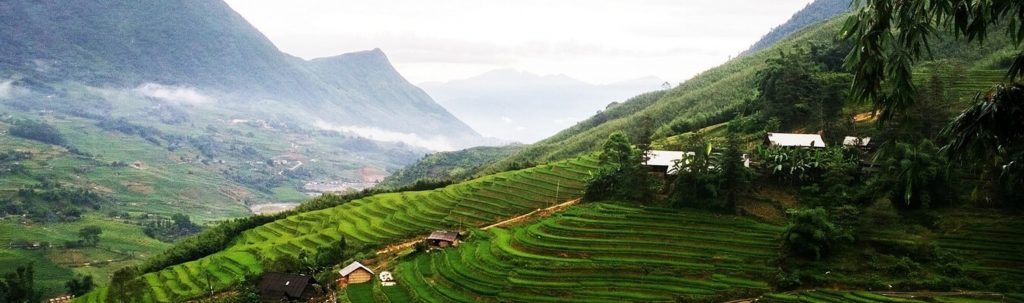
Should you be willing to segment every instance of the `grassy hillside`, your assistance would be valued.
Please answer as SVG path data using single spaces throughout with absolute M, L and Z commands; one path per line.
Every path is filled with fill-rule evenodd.
M 797 32 L 769 48 L 737 58 L 702 73 L 670 90 L 640 95 L 596 115 L 549 138 L 531 145 L 514 155 L 493 165 L 488 171 L 496 171 L 515 162 L 529 160 L 542 162 L 570 158 L 581 153 L 593 151 L 614 131 L 625 131 L 633 141 L 637 141 L 645 129 L 652 129 L 656 140 L 730 120 L 741 104 L 756 97 L 756 81 L 758 73 L 766 67 L 765 61 L 784 51 L 790 51 L 796 48 L 808 48 L 813 45 L 830 46 L 835 45 L 846 16 L 841 16 Z M 999 69 L 1006 66 L 1012 52 L 1010 42 L 1000 35 L 987 40 L 982 44 L 967 44 L 951 39 L 938 39 L 932 43 L 933 60 L 946 64 L 955 63 L 963 66 L 966 71 Z M 988 77 L 992 72 L 984 72 L 985 79 L 966 79 L 976 87 L 989 87 L 1001 79 Z M 693 125 L 682 130 L 673 128 L 681 125 Z
M 598 168 L 594 158 L 584 157 L 578 159 L 493 175 L 430 191 L 383 194 L 357 200 L 332 208 L 298 214 L 243 232 L 227 250 L 196 260 L 172 266 L 159 271 L 145 274 L 140 278 L 146 281 L 145 302 L 172 302 L 203 295 L 208 288 L 221 289 L 238 284 L 247 277 L 259 274 L 266 263 L 285 255 L 298 256 L 302 251 L 313 252 L 327 245 L 335 245 L 344 239 L 347 244 L 367 250 L 443 228 L 469 228 L 497 221 L 582 196 L 583 178 Z M 93 292 L 78 301 L 82 302 L 106 302 L 107 294 L 105 288 Z
M 403 261 L 394 269 L 399 283 L 415 301 L 428 302 L 614 302 L 633 301 L 656 302 L 721 302 L 741 298 L 752 298 L 775 289 L 779 277 L 776 262 L 783 227 L 759 222 L 746 218 L 694 210 L 673 210 L 639 207 L 628 204 L 595 203 L 575 207 L 556 216 L 509 229 L 496 229 L 475 234 L 473 240 L 456 248 L 417 256 Z M 1018 217 L 955 211 L 939 224 L 953 224 L 934 236 L 939 246 L 965 261 L 964 273 L 921 273 L 932 269 L 914 268 L 910 274 L 890 270 L 899 260 L 874 260 L 846 257 L 823 260 L 818 276 L 823 284 L 842 289 L 865 289 L 903 291 L 938 286 L 941 280 L 979 279 L 973 290 L 1020 289 L 1022 257 L 1017 252 L 1024 247 L 1016 235 L 1024 231 L 1024 225 L 1013 223 Z M 1003 295 L 985 293 L 956 295 L 900 293 L 890 298 L 867 292 L 814 291 L 791 294 L 770 294 L 761 298 L 770 302 L 1002 302 Z M 922 241 L 918 234 L 894 231 L 865 234 L 867 244 L 887 242 L 886 247 L 913 247 Z M 855 255 L 887 256 L 873 251 L 884 246 L 869 244 L 865 250 L 851 253 Z M 915 296 L 920 301 L 901 301 Z
M 659 209 L 643 209 L 627 205 L 599 203 L 580 206 L 559 215 L 530 224 L 509 229 L 495 229 L 477 236 L 480 240 L 466 243 L 458 248 L 417 256 L 395 268 L 401 285 L 410 291 L 413 297 L 426 302 L 613 302 L 634 301 L 655 302 L 723 300 L 756 294 L 769 289 L 768 280 L 774 271 L 770 263 L 775 255 L 780 227 L 760 223 L 747 219 L 698 211 L 678 211 Z
M 37 273 L 48 295 L 61 292 L 65 281 L 75 273 L 94 275 L 97 281 L 104 283 L 112 270 L 134 263 L 171 245 L 152 241 L 143 232 L 145 223 L 179 213 L 186 214 L 200 224 L 251 215 L 250 207 L 272 203 L 297 203 L 309 198 L 307 193 L 318 190 L 305 186 L 309 182 L 336 182 L 355 190 L 371 185 L 364 172 L 393 170 L 411 161 L 424 151 L 403 146 L 300 127 L 283 121 L 251 119 L 228 109 L 176 106 L 145 98 L 125 91 L 105 90 L 71 85 L 64 87 L 76 95 L 76 101 L 45 103 L 33 98 L 0 100 L 0 153 L 27 154 L 23 160 L 0 161 L 0 222 L 0 231 L 5 237 L 0 252 L 0 266 L 35 261 L 36 268 L 48 268 Z M 81 220 L 55 215 L 60 209 L 45 203 L 23 204 L 29 201 L 19 198 L 19 190 L 43 186 L 48 188 L 57 183 L 64 192 L 88 191 L 102 198 L 103 202 L 91 207 L 78 208 L 86 213 Z M 75 238 L 76 228 L 89 224 L 102 226 L 101 246 L 120 241 L 139 244 L 135 247 L 121 247 L 115 258 L 108 252 L 85 250 L 86 255 L 73 262 L 64 260 L 64 255 L 78 253 L 63 249 L 64 242 Z M 22 120 L 38 121 L 54 127 L 66 143 L 60 146 L 14 136 L 10 131 L 15 122 Z M 9 241 L 47 242 L 54 247 L 44 250 L 27 250 L 8 247 Z M 83 267 L 80 263 L 118 258 L 114 264 Z M 40 229 L 57 230 L 64 233 L 36 233 Z M 93 116 L 82 108 L 102 112 Z M 178 117 L 176 122 L 166 119 L 171 116 Z M 26 109 L 25 104 L 41 107 Z
M 393 173 L 383 180 L 379 186 L 390 187 L 400 187 L 412 184 L 419 180 L 424 180 L 434 182 L 458 182 L 476 176 L 483 168 L 520 150 L 526 146 L 518 144 L 514 144 L 498 147 L 476 147 L 457 151 L 433 153 L 425 156 L 413 164 L 407 166 Z

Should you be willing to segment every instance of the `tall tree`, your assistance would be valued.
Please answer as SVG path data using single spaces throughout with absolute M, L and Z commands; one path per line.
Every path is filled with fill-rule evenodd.
M 644 202 L 652 200 L 657 189 L 657 183 L 649 176 L 643 164 L 645 156 L 643 152 L 632 146 L 627 136 L 621 132 L 612 133 L 604 144 L 599 158 L 604 166 L 588 183 L 585 192 L 584 198 L 590 201 L 610 199 L 616 199 L 637 202 Z
M 26 265 L 17 267 L 14 272 L 5 273 L 0 282 L 0 302 L 23 303 L 36 302 L 40 302 L 42 294 L 35 286 L 34 281 L 34 268 L 32 262 Z
M 98 245 L 102 233 L 102 229 L 98 226 L 90 225 L 80 229 L 78 234 L 84 243 L 90 246 L 94 246 Z
M 930 50 L 930 40 L 943 28 L 951 29 L 956 36 L 969 41 L 983 41 L 998 25 L 1007 24 L 1006 34 L 1018 49 L 1024 41 L 1024 2 L 1015 0 L 953 0 L 919 1 L 859 0 L 864 4 L 858 12 L 848 20 L 844 30 L 846 39 L 851 40 L 855 46 L 846 58 L 847 66 L 854 72 L 853 91 L 854 99 L 873 103 L 881 112 L 880 121 L 884 123 L 894 118 L 912 105 L 917 95 L 913 77 L 913 65 Z M 1013 82 L 1024 73 L 1024 52 L 1017 54 L 1007 72 L 1008 79 Z
M 75 277 L 65 283 L 66 288 L 70 294 L 76 296 L 80 296 L 85 294 L 92 290 L 95 286 L 92 275 L 87 275 Z

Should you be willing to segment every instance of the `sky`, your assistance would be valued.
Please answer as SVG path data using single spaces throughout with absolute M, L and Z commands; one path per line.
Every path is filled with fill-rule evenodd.
M 227 0 L 228 4 L 268 37 L 281 51 L 306 59 L 338 55 L 343 53 L 380 48 L 386 53 L 396 69 L 412 83 L 441 82 L 472 77 L 495 69 L 513 69 L 541 75 L 564 75 L 595 84 L 603 84 L 649 76 L 654 76 L 675 83 L 681 82 L 709 68 L 719 65 L 747 48 L 773 27 L 784 22 L 811 0 L 433 0 Z

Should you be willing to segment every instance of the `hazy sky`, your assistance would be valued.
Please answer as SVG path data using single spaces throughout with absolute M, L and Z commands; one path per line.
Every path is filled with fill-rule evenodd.
M 284 52 L 307 59 L 381 47 L 400 72 L 413 83 L 468 78 L 494 69 L 511 68 L 538 74 L 562 74 L 593 83 L 606 83 L 652 75 L 675 83 L 722 62 L 744 50 L 774 26 L 781 24 L 811 0 L 438 0 L 226 0 L 230 5 L 266 35 Z

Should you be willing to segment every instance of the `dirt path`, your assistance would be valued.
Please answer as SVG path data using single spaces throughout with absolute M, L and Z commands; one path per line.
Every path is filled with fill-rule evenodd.
M 481 230 L 486 230 L 491 228 L 504 226 L 524 221 L 538 217 L 543 217 L 562 210 L 571 206 L 579 203 L 582 199 L 576 199 L 542 209 L 538 209 L 526 214 L 518 216 L 502 221 L 481 228 Z M 377 251 L 378 256 L 397 252 L 413 247 L 416 243 L 421 242 L 423 237 L 421 236 L 409 241 L 391 245 Z

